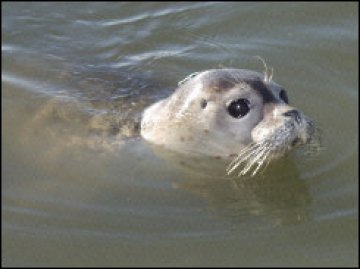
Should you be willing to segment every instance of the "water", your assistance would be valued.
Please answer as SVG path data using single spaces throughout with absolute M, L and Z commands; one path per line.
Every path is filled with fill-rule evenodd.
M 214 266 L 355 266 L 358 262 L 358 14 L 358 3 L 48 3 L 2 3 L 2 266 L 123 266 L 127 265 Z M 262 65 L 254 55 L 261 55 L 274 70 L 274 80 L 286 88 L 292 105 L 300 108 L 321 126 L 323 150 L 310 160 L 297 152 L 272 165 L 258 178 L 231 180 L 183 171 L 174 162 L 158 157 L 147 144 L 134 134 L 143 108 L 155 101 L 170 94 L 178 82 L 192 72 L 224 66 L 262 71 Z

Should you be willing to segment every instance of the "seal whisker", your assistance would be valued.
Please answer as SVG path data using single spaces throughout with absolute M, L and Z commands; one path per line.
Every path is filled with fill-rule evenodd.
M 262 157 L 267 154 L 268 150 L 266 148 L 262 148 L 260 153 L 259 153 L 253 158 L 248 162 L 244 169 L 242 169 L 240 173 L 241 175 L 245 175 L 251 168 L 255 163 L 261 163 Z
M 243 154 L 248 154 L 248 152 L 252 152 L 253 150 L 256 146 L 256 144 L 252 144 L 242 149 L 240 152 L 232 161 L 228 166 L 227 171 L 229 171 L 231 167 L 235 164 L 239 162 L 239 160 L 245 155 Z M 233 170 L 232 168 L 231 170 Z
M 243 156 L 249 152 L 250 152 L 254 151 L 257 146 L 258 148 L 258 144 L 254 143 L 250 144 L 250 145 L 245 147 L 239 152 L 238 156 L 234 159 L 232 163 L 235 162 L 236 162 Z
M 257 158 L 257 156 L 261 156 L 261 152 L 265 149 L 263 148 L 262 148 L 260 144 L 255 144 L 248 153 L 247 151 L 245 156 L 243 153 L 237 160 L 235 164 L 233 166 L 228 172 L 228 175 L 243 163 L 247 163 L 246 167 L 241 170 L 242 171 L 246 169 L 249 166 L 249 167 L 250 168 L 252 164 L 250 166 L 249 165 L 252 161 L 253 160 Z
M 271 149 L 265 146 L 261 148 L 261 152 L 256 155 L 253 159 L 249 161 L 248 165 L 241 171 L 241 175 L 245 175 L 250 169 L 253 166 L 257 163 L 258 164 L 256 169 L 255 170 L 252 175 L 255 175 L 258 170 L 267 158 L 271 152 Z
M 258 162 L 258 164 L 256 168 L 253 172 L 251 176 L 255 176 L 261 167 L 263 167 L 263 165 L 265 161 L 267 158 L 267 157 L 270 153 L 270 151 L 268 151 L 262 159 L 262 160 Z M 270 162 L 266 162 L 267 164 Z
M 265 69 L 264 74 L 264 82 L 268 83 L 271 82 L 273 75 L 273 68 L 271 68 L 271 73 L 269 73 L 269 70 L 265 61 L 263 58 L 257 55 L 255 57 L 262 61 L 263 64 Z
M 228 175 L 233 171 L 242 163 L 243 163 L 253 155 L 257 156 L 256 155 L 261 148 L 260 149 L 258 144 L 252 144 L 252 145 L 247 147 L 241 151 L 237 157 L 230 163 L 227 169 L 227 173 Z

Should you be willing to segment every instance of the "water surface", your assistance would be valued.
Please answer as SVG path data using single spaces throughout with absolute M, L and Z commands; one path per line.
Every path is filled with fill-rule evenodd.
M 358 9 L 358 3 L 124 3 L 19 3 L 2 3 L 2 262 L 3 266 L 123 266 L 127 265 L 214 266 L 355 266 L 358 262 Z M 300 108 L 321 126 L 323 149 L 318 156 L 309 158 L 297 152 L 274 164 L 256 178 L 233 180 L 179 169 L 176 164 L 159 157 L 136 133 L 136 125 L 145 106 L 170 94 L 178 82 L 192 72 L 213 68 L 230 67 L 263 71 L 263 66 L 254 55 L 261 55 L 274 69 L 274 80 L 286 88 L 292 105 Z

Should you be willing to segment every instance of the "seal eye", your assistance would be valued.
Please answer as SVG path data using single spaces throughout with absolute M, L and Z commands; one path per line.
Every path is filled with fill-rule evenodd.
M 246 115 L 250 110 L 249 105 L 249 101 L 246 99 L 237 99 L 239 100 L 235 100 L 230 103 L 227 108 L 228 112 L 232 117 L 236 118 L 240 118 Z
M 279 94 L 279 96 L 287 105 L 289 102 L 288 97 L 285 90 L 281 90 Z
M 204 99 L 203 98 L 200 102 L 200 105 L 203 110 L 207 105 L 207 101 Z

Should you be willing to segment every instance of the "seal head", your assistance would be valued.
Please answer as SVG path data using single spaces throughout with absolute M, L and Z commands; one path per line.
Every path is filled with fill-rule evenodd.
M 147 140 L 155 144 L 162 145 L 169 149 L 187 154 L 232 158 L 236 157 L 229 167 L 228 173 L 233 172 L 241 163 L 246 164 L 241 173 L 246 173 L 250 168 L 255 166 L 255 173 L 262 165 L 270 160 L 281 156 L 290 149 L 297 145 L 310 143 L 315 136 L 315 128 L 313 122 L 299 110 L 289 105 L 287 94 L 283 87 L 268 79 L 261 73 L 242 69 L 214 69 L 197 73 L 183 80 L 171 96 L 152 105 L 144 111 L 141 123 L 141 135 Z

